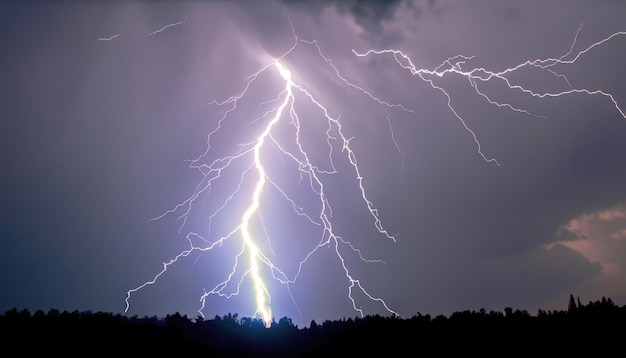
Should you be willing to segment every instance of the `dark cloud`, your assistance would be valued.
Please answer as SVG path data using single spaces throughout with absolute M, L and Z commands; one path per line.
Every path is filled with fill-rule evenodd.
M 520 10 L 518 8 L 511 6 L 506 6 L 501 9 L 500 12 L 504 15 L 507 20 L 519 20 L 522 18 L 522 14 Z
M 307 10 L 320 11 L 325 8 L 330 7 L 336 8 L 339 12 L 348 14 L 354 17 L 356 22 L 366 28 L 371 30 L 375 30 L 379 28 L 381 22 L 392 18 L 397 8 L 405 0 L 358 0 L 336 1 L 314 0 L 305 1 L 291 0 L 282 0 L 285 4 Z
M 374 34 L 379 34 L 384 22 L 393 20 L 398 10 L 406 11 L 411 13 L 416 17 L 420 15 L 423 11 L 433 11 L 435 7 L 435 0 L 427 0 L 423 5 L 421 1 L 399 0 L 350 0 L 344 1 L 310 0 L 306 1 L 290 0 L 282 0 L 286 5 L 306 10 L 310 10 L 318 12 L 329 7 L 334 7 L 339 13 L 351 15 L 357 24 L 367 31 Z

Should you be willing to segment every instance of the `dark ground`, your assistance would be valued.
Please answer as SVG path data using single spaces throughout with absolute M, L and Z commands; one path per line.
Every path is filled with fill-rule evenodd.
M 395 356 L 428 357 L 471 355 L 495 357 L 626 357 L 626 306 L 616 306 L 610 298 L 582 305 L 571 296 L 567 311 L 539 311 L 534 316 L 525 311 L 506 308 L 504 312 L 483 310 L 456 312 L 449 316 L 435 316 L 417 314 L 410 318 L 371 316 L 318 323 L 313 321 L 309 327 L 299 328 L 286 316 L 267 329 L 259 319 L 229 315 L 208 320 L 197 318 L 191 319 L 178 313 L 161 318 L 153 317 L 129 317 L 118 314 L 52 310 L 48 312 L 11 309 L 0 316 L 0 357 L 16 357 L 61 354 L 65 356 L 136 355 L 146 357 L 151 355 L 180 357 L 191 354 L 209 357 L 318 357 L 342 354 L 386 357 Z

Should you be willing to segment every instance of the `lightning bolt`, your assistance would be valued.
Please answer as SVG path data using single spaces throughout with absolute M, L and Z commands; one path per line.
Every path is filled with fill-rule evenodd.
M 169 24 L 166 25 L 159 29 L 152 32 L 145 36 L 147 37 L 155 35 L 162 32 L 171 27 L 181 25 L 189 18 L 187 17 L 186 17 L 181 21 Z
M 118 33 L 118 34 L 113 35 L 109 37 L 103 37 L 96 39 L 99 41 L 110 41 L 122 35 Z
M 215 295 L 228 298 L 239 294 L 245 279 L 249 276 L 255 295 L 256 313 L 268 328 L 272 322 L 271 296 L 262 275 L 263 270 L 270 271 L 272 279 L 287 286 L 294 305 L 300 310 L 288 286 L 295 284 L 309 258 L 323 247 L 331 247 L 338 259 L 347 281 L 347 296 L 354 310 L 363 316 L 364 312 L 354 296 L 356 291 L 380 305 L 391 314 L 398 315 L 384 300 L 371 294 L 350 268 L 345 256 L 346 252 L 354 254 L 365 263 L 385 263 L 381 260 L 367 259 L 356 246 L 336 233 L 332 223 L 332 210 L 326 191 L 324 176 L 332 175 L 338 172 L 333 161 L 334 142 L 339 141 L 342 152 L 354 171 L 356 183 L 362 199 L 373 220 L 374 226 L 383 237 L 395 241 L 395 237 L 384 228 L 377 209 L 368 197 L 355 153 L 351 146 L 351 139 L 344 132 L 340 116 L 333 116 L 325 106 L 304 86 L 294 81 L 291 74 L 282 61 L 299 46 L 312 46 L 320 58 L 329 66 L 336 77 L 335 81 L 359 92 L 374 102 L 388 109 L 397 109 L 411 113 L 415 112 L 401 105 L 387 102 L 361 87 L 347 80 L 323 53 L 317 42 L 298 39 L 294 31 L 294 43 L 290 49 L 267 65 L 245 79 L 245 86 L 241 92 L 222 101 L 214 100 L 208 104 L 227 108 L 217 122 L 216 128 L 208 134 L 206 150 L 198 157 L 189 161 L 189 167 L 199 171 L 204 179 L 186 200 L 152 220 L 158 220 L 169 214 L 180 213 L 176 220 L 181 222 L 179 233 L 183 230 L 194 207 L 201 196 L 209 193 L 213 185 L 223 179 L 223 172 L 240 161 L 248 161 L 236 188 L 208 218 L 209 232 L 214 218 L 230 205 L 244 189 L 244 182 L 250 175 L 256 178 L 252 191 L 246 196 L 248 204 L 236 227 L 215 241 L 210 241 L 197 232 L 191 232 L 186 235 L 189 247 L 164 264 L 161 271 L 150 280 L 127 292 L 125 313 L 129 308 L 131 295 L 147 286 L 155 284 L 171 265 L 193 253 L 213 250 L 235 237 L 241 237 L 241 245 L 232 268 L 226 278 L 200 296 L 201 306 L 198 311 L 202 317 L 208 296 Z M 261 212 L 264 191 L 269 185 L 277 190 L 289 204 L 297 215 L 305 217 L 311 224 L 322 228 L 321 238 L 298 264 L 295 274 L 290 276 L 271 260 L 269 253 L 259 247 L 259 233 L 253 231 L 254 221 L 257 217 L 264 228 Z M 277 72 L 284 85 L 283 89 L 273 101 L 279 104 L 249 123 L 254 123 L 267 119 L 260 132 L 252 141 L 240 145 L 236 153 L 218 158 L 209 163 L 204 160 L 211 154 L 212 142 L 230 117 L 237 113 L 239 103 L 245 98 L 260 76 L 273 71 Z M 318 199 L 320 210 L 316 218 L 304 211 L 268 173 L 266 167 L 267 159 L 262 154 L 269 146 L 273 146 L 281 154 L 297 165 L 301 181 L 307 180 L 311 190 Z M 328 125 L 325 134 L 328 147 L 328 169 L 322 169 L 310 156 L 302 140 L 301 120 L 296 109 L 297 97 L 317 109 Z M 287 121 L 294 129 L 294 148 L 288 149 L 274 131 L 279 121 Z M 242 264 L 243 258 L 247 256 L 247 265 Z
M 244 244 L 249 253 L 250 272 L 252 276 L 256 297 L 257 310 L 261 317 L 267 327 L 271 326 L 272 315 L 270 307 L 267 304 L 270 299 L 265 283 L 259 273 L 259 261 L 264 258 L 256 244 L 250 231 L 249 226 L 251 218 L 259 208 L 260 197 L 266 182 L 266 174 L 261 157 L 260 152 L 273 127 L 280 119 L 284 110 L 293 97 L 292 89 L 293 85 L 291 78 L 291 73 L 280 64 L 277 60 L 275 64 L 278 69 L 281 76 L 285 81 L 285 94 L 284 99 L 278 108 L 274 117 L 269 122 L 263 131 L 257 139 L 253 148 L 254 156 L 254 165 L 257 171 L 259 178 L 256 184 L 252 197 L 252 202 L 243 215 L 240 229 Z
M 418 68 L 409 55 L 402 51 L 397 49 L 368 50 L 364 52 L 352 51 L 357 57 L 365 57 L 377 55 L 390 55 L 398 65 L 442 93 L 446 97 L 448 108 L 472 137 L 475 143 L 478 153 L 486 162 L 493 162 L 499 166 L 501 165 L 495 158 L 487 157 L 483 152 L 477 135 L 467 124 L 465 120 L 453 106 L 451 96 L 442 86 L 438 85 L 435 81 L 446 76 L 459 76 L 468 80 L 475 92 L 486 100 L 489 104 L 532 115 L 528 110 L 516 107 L 512 104 L 499 102 L 492 99 L 480 89 L 481 84 L 492 81 L 502 81 L 510 90 L 518 91 L 537 98 L 558 97 L 576 93 L 591 95 L 600 95 L 608 98 L 622 117 L 626 119 L 626 115 L 618 104 L 613 95 L 602 90 L 592 90 L 585 88 L 574 88 L 567 77 L 554 71 L 552 67 L 559 65 L 566 65 L 575 63 L 579 58 L 594 48 L 603 44 L 616 37 L 626 35 L 624 31 L 616 32 L 576 52 L 574 50 L 584 23 L 583 20 L 577 30 L 568 52 L 559 57 L 528 60 L 517 65 L 500 71 L 489 70 L 483 67 L 476 67 L 468 69 L 464 69 L 467 62 L 473 60 L 475 56 L 458 55 L 448 58 L 439 65 L 433 69 L 423 68 Z M 508 77 L 526 66 L 548 71 L 552 75 L 562 78 L 569 88 L 558 92 L 539 92 L 512 82 Z
M 213 235 L 212 239 L 193 231 L 185 235 L 189 247 L 162 265 L 162 269 L 151 279 L 127 292 L 125 313 L 129 310 L 131 296 L 136 292 L 155 283 L 172 265 L 193 253 L 217 250 L 227 242 L 240 239 L 239 248 L 233 258 L 234 262 L 225 278 L 201 295 L 199 312 L 202 317 L 208 296 L 216 295 L 227 299 L 239 294 L 246 279 L 250 280 L 255 296 L 256 312 L 268 328 L 272 322 L 271 295 L 263 274 L 268 272 L 273 280 L 286 287 L 296 308 L 300 311 L 289 287 L 296 283 L 309 259 L 324 247 L 331 248 L 341 267 L 347 283 L 347 297 L 355 311 L 363 316 L 364 312 L 356 297 L 357 292 L 379 305 L 390 314 L 399 315 L 383 299 L 370 293 L 349 265 L 346 255 L 351 254 L 368 263 L 385 263 L 380 260 L 367 258 L 352 242 L 341 236 L 333 226 L 332 211 L 325 178 L 339 172 L 334 162 L 338 146 L 354 175 L 354 182 L 379 234 L 395 242 L 397 238 L 388 232 L 382 224 L 378 210 L 368 196 L 356 154 L 351 145 L 352 138 L 345 133 L 342 116 L 334 114 L 287 67 L 287 57 L 299 46 L 310 46 L 331 70 L 335 82 L 364 96 L 384 110 L 399 110 L 414 114 L 414 110 L 383 100 L 360 86 L 349 81 L 323 52 L 317 42 L 299 39 L 293 30 L 294 44 L 282 55 L 244 79 L 244 89 L 223 101 L 214 100 L 208 104 L 225 109 L 215 128 L 207 135 L 206 150 L 196 158 L 188 161 L 189 167 L 198 171 L 203 178 L 188 198 L 152 220 L 158 220 L 172 213 L 180 224 L 179 233 L 187 227 L 189 218 L 203 196 L 208 196 L 214 186 L 227 180 L 225 171 L 242 167 L 236 186 L 207 218 L 209 235 L 212 222 L 230 207 L 235 206 L 244 198 L 244 208 L 239 220 L 222 235 Z M 612 95 L 604 91 L 572 87 L 569 79 L 554 69 L 557 65 L 572 64 L 590 50 L 626 32 L 617 32 L 579 51 L 574 51 L 582 23 L 568 52 L 559 57 L 530 60 L 501 71 L 495 71 L 480 67 L 469 67 L 468 63 L 475 60 L 474 56 L 457 55 L 447 59 L 433 69 L 418 68 L 408 54 L 398 49 L 352 51 L 356 57 L 391 56 L 399 66 L 428 84 L 446 98 L 448 108 L 473 139 L 479 156 L 487 162 L 501 166 L 497 160 L 484 154 L 478 136 L 454 107 L 452 96 L 436 81 L 446 76 L 459 76 L 467 80 L 475 93 L 489 104 L 533 116 L 537 115 L 513 104 L 494 100 L 482 89 L 485 82 L 501 81 L 511 90 L 539 98 L 563 96 L 576 93 L 604 96 L 610 100 L 622 117 L 626 117 Z M 310 248 L 298 263 L 294 273 L 289 274 L 274 262 L 270 236 L 263 220 L 264 195 L 269 189 L 278 192 L 297 216 L 303 217 L 312 225 L 321 229 L 319 241 Z M 267 75 L 279 79 L 283 85 L 275 98 L 259 105 L 275 104 L 259 117 L 251 119 L 249 125 L 263 123 L 253 139 L 239 144 L 236 150 L 227 155 L 210 160 L 214 142 L 228 122 L 240 114 L 240 105 L 261 77 Z M 299 206 L 298 201 L 290 197 L 289 191 L 280 186 L 269 166 L 268 153 L 276 153 L 296 165 L 301 182 L 306 182 L 317 201 L 319 210 L 315 215 Z M 297 110 L 301 104 L 307 104 L 315 109 L 326 125 L 325 137 L 328 154 L 326 164 L 318 163 L 304 143 L 301 113 Z M 564 80 L 568 88 L 559 92 L 539 92 L 514 83 L 509 78 L 512 73 L 527 67 L 547 72 Z M 389 115 L 385 115 L 393 143 L 400 154 L 404 154 L 395 139 Z M 276 130 L 281 126 L 291 128 L 291 142 L 287 142 L 283 132 Z M 179 22 L 164 27 L 147 36 L 153 35 Z M 262 244 L 262 238 L 267 238 L 267 244 Z
M 144 36 L 146 37 L 143 38 L 147 38 L 153 36 L 162 32 L 169 28 L 176 26 L 178 26 L 184 24 L 186 20 L 187 22 L 188 17 L 185 17 L 183 20 L 165 25 L 159 29 L 156 30 Z M 97 41 L 111 41 L 121 36 L 123 34 L 119 33 L 108 37 L 103 37 L 97 38 Z

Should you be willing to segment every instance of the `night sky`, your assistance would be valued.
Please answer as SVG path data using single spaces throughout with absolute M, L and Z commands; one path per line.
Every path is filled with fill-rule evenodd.
M 249 251 L 239 229 L 260 176 L 254 158 L 255 144 L 266 175 L 257 210 L 251 212 L 249 231 L 260 252 L 257 258 L 275 319 L 287 316 L 299 325 L 362 314 L 447 314 L 462 310 L 565 309 L 570 293 L 586 302 L 610 296 L 617 305 L 626 305 L 626 110 L 626 84 L 622 77 L 626 55 L 626 2 L 581 0 L 519 1 L 483 0 L 352 1 L 190 1 L 186 2 L 6 1 L 0 3 L 0 309 L 126 311 L 127 292 L 153 280 L 170 260 L 183 253 L 156 281 L 130 294 L 127 315 L 163 315 L 176 312 L 192 317 L 231 314 L 254 316 L 257 309 L 249 264 Z M 284 101 L 287 107 L 262 142 L 258 140 Z M 293 97 L 287 97 L 287 83 L 274 60 L 291 73 Z M 392 48 L 403 53 L 368 53 Z

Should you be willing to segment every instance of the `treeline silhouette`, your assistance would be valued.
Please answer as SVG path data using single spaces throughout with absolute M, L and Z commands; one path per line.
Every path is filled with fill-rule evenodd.
M 440 315 L 436 316 L 417 314 L 409 318 L 378 315 L 320 322 L 312 321 L 308 327 L 298 328 L 290 318 L 284 317 L 266 329 L 260 319 L 229 314 L 211 319 L 191 318 L 175 313 L 162 318 L 129 316 L 103 312 L 60 311 L 53 309 L 47 312 L 10 309 L 0 316 L 0 357 L 62 354 L 66 356 L 137 355 L 144 357 L 151 355 L 180 357 L 191 354 L 200 354 L 206 357 L 310 357 L 336 356 L 340 354 L 361 355 L 428 357 L 467 355 L 498 357 L 563 357 L 626 357 L 626 306 L 619 307 L 606 298 L 583 305 L 571 295 L 567 310 L 546 311 L 540 309 L 535 316 L 524 310 L 514 310 L 508 307 L 501 311 L 459 311 L 448 316 Z

